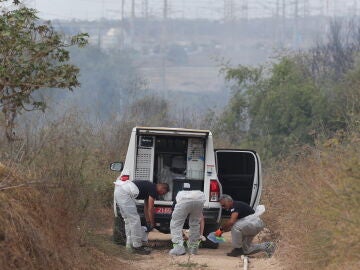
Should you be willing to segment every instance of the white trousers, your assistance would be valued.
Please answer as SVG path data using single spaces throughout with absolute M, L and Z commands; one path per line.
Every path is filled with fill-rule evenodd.
M 172 242 L 183 246 L 183 239 L 182 230 L 186 219 L 189 215 L 189 246 L 193 245 L 197 245 L 200 238 L 200 222 L 202 215 L 203 208 L 205 200 L 205 196 L 203 192 L 199 191 L 180 191 L 177 196 L 176 199 L 177 202 L 173 211 L 170 226 Z
M 264 228 L 264 224 L 262 220 L 257 216 L 252 215 L 247 217 L 240 219 L 234 224 L 231 230 L 232 242 L 232 246 L 235 248 L 242 248 L 245 254 L 252 254 L 257 252 L 266 250 L 266 243 L 254 244 L 252 242 L 255 236 Z
M 115 201 L 119 208 L 121 214 L 124 220 L 125 226 L 126 240 L 126 244 L 129 245 L 131 244 L 134 247 L 138 247 L 142 246 L 142 240 L 144 231 L 141 226 L 140 216 L 137 211 L 135 198 L 139 195 L 139 190 L 133 182 L 129 181 L 120 182 L 116 181 L 114 195 Z

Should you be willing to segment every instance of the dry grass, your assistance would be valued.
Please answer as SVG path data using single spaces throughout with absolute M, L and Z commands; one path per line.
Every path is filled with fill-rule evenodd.
M 94 245 L 91 236 L 96 229 L 108 224 L 108 220 L 101 210 L 105 206 L 109 207 L 113 190 L 113 176 L 108 169 L 109 160 L 113 158 L 104 154 L 114 152 L 112 141 L 112 137 L 104 135 L 107 130 L 103 132 L 96 132 L 90 127 L 78 121 L 78 116 L 71 114 L 36 131 L 28 130 L 27 139 L 8 145 L 0 141 L 1 148 L 0 159 L 6 166 L 0 165 L 0 269 L 4 270 L 11 269 L 111 269 L 114 264 L 113 254 L 106 254 Z M 123 264 L 115 259 L 117 267 Z M 121 251 L 115 255 L 121 255 Z
M 78 197 L 73 194 L 80 190 L 66 184 L 49 185 L 45 183 L 34 185 L 30 183 L 19 174 L 2 165 L 0 165 L 0 183 L 5 180 L 14 184 L 11 188 L 0 190 L 0 265 L 2 270 L 15 269 L 111 269 L 114 263 L 113 256 L 121 257 L 121 249 L 116 254 L 106 253 L 96 246 L 105 244 L 92 241 L 91 224 L 95 222 L 89 222 L 86 209 L 82 212 L 79 208 Z M 116 260 L 117 267 L 126 265 Z M 111 244 L 110 238 L 103 241 Z M 113 243 L 113 251 L 117 248 Z M 98 218 L 93 215 L 94 220 Z M 122 269 L 129 269 L 128 266 Z
M 52 201 L 39 190 L 33 187 L 25 186 L 5 190 L 0 193 L 1 209 L 0 221 L 3 238 L 0 244 L 0 264 L 3 269 L 64 269 L 64 267 L 71 268 L 73 264 L 77 265 L 77 256 L 72 247 L 72 243 L 76 239 L 74 230 L 68 220 L 68 213 L 65 212 L 61 205 L 55 204 L 56 200 L 60 202 L 58 196 L 52 196 Z M 0 180 L 9 179 L 14 183 L 25 183 L 27 182 L 18 175 L 2 167 L 2 172 Z
M 360 248 L 359 242 L 360 234 L 360 140 L 358 134 L 352 136 L 350 141 L 341 144 L 336 140 L 329 141 L 324 145 L 314 148 L 304 148 L 301 155 L 295 159 L 288 159 L 279 163 L 270 170 L 266 177 L 265 203 L 270 210 L 266 216 L 267 223 L 271 225 L 271 229 L 281 235 L 277 255 L 287 264 L 289 269 L 359 269 L 360 256 L 358 252 Z

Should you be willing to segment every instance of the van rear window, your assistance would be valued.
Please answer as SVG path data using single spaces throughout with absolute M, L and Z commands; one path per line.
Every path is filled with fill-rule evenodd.
M 237 152 L 219 152 L 217 153 L 218 159 L 217 158 L 218 164 L 218 169 L 220 174 L 225 174 L 227 175 L 232 174 L 236 174 L 249 175 L 254 174 L 255 170 L 255 161 L 254 157 L 251 153 Z

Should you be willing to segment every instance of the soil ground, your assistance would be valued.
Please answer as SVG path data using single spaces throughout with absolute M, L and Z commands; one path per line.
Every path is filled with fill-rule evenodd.
M 151 270 L 155 269 L 159 270 L 162 269 L 177 270 L 181 269 L 206 270 L 216 270 L 221 269 L 225 270 L 240 269 L 244 269 L 244 260 L 240 257 L 230 257 L 225 254 L 231 250 L 231 237 L 230 233 L 223 233 L 227 242 L 220 244 L 219 249 L 207 249 L 203 248 L 199 249 L 198 255 L 170 256 L 168 253 L 171 247 L 170 235 L 152 231 L 149 235 L 149 244 L 152 248 L 152 253 L 149 255 L 140 255 L 126 254 L 124 247 L 112 244 L 110 235 L 113 230 L 107 230 L 105 241 L 109 241 L 108 246 L 104 251 L 113 258 L 111 264 L 113 267 L 120 266 L 124 269 Z M 279 270 L 284 269 L 276 258 L 276 251 L 273 257 L 267 258 L 265 254 L 258 254 L 248 257 L 248 269 L 254 269 Z M 108 253 L 110 245 L 112 252 Z

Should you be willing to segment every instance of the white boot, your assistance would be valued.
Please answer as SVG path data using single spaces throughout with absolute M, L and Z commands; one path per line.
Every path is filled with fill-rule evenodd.
M 142 241 L 143 243 L 147 243 L 148 241 L 148 234 L 146 226 L 142 226 L 142 231 L 143 229 L 142 236 Z
M 198 242 L 192 243 L 187 242 L 188 249 L 188 253 L 193 255 L 197 255 L 198 251 L 199 243 L 200 245 L 200 239 Z
M 178 256 L 186 254 L 186 251 L 183 245 L 177 244 L 173 244 L 173 250 L 172 248 L 169 252 L 170 255 L 172 255 Z
M 197 255 L 198 253 L 198 247 L 191 247 L 188 249 L 188 253 L 192 255 Z
M 133 253 L 133 248 L 131 244 L 126 244 L 126 251 L 129 253 Z

